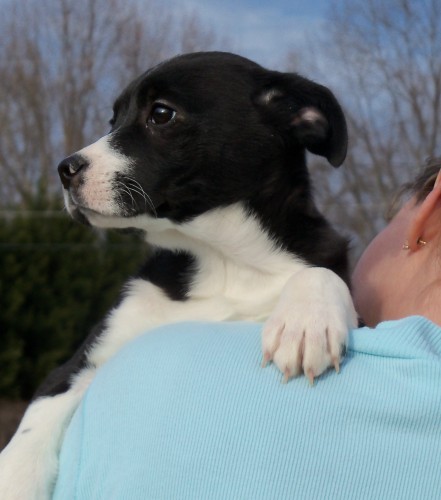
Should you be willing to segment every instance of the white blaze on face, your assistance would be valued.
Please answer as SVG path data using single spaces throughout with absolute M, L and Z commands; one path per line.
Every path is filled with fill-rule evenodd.
M 84 207 L 97 212 L 103 215 L 114 216 L 123 215 L 125 210 L 121 198 L 121 193 L 127 189 L 122 182 L 119 185 L 118 176 L 130 174 L 131 160 L 117 151 L 110 146 L 111 134 L 103 137 L 96 142 L 77 152 L 89 163 L 82 174 L 82 182 L 78 189 L 79 204 Z M 73 198 L 75 201 L 75 194 Z

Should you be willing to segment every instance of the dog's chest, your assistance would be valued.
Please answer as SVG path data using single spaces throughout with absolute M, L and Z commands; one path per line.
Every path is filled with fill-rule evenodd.
M 192 256 L 191 264 L 185 268 L 169 264 L 169 271 L 165 274 L 160 270 L 132 280 L 127 285 L 125 295 L 119 306 L 109 314 L 106 329 L 101 336 L 100 343 L 92 351 L 90 361 L 98 366 L 129 340 L 160 325 L 188 321 L 232 321 L 236 320 L 263 321 L 269 316 L 279 298 L 285 284 L 292 275 L 306 267 L 306 263 L 293 255 L 276 247 L 264 233 L 255 220 L 242 218 L 242 224 L 233 218 L 241 212 L 229 209 L 201 219 L 185 230 L 193 236 L 182 238 L 182 232 L 172 228 L 163 231 L 154 239 L 170 252 L 183 252 Z M 169 292 L 182 277 L 182 273 L 186 275 L 185 294 L 177 301 Z M 182 261 L 182 255 L 176 259 Z
M 286 267 L 285 272 L 279 274 L 259 273 L 249 269 L 226 264 L 215 269 L 201 269 L 197 276 L 198 281 L 193 284 L 189 297 L 185 300 L 173 300 L 165 294 L 163 289 L 149 281 L 142 279 L 134 279 L 128 285 L 126 296 L 119 306 L 110 313 L 107 322 L 107 327 L 103 332 L 99 341 L 91 351 L 88 359 L 94 366 L 99 366 L 122 347 L 126 342 L 163 324 L 193 321 L 233 321 L 238 320 L 263 321 L 270 315 L 287 281 L 292 274 L 304 268 L 305 264 L 294 261 Z
M 194 262 L 185 271 L 188 288 L 185 301 L 178 306 L 188 311 L 188 319 L 192 320 L 196 311 L 199 318 L 202 314 L 207 320 L 261 320 L 268 317 L 280 295 L 282 288 L 291 275 L 305 267 L 306 263 L 298 257 L 282 249 L 267 232 L 257 218 L 246 210 L 242 204 L 238 203 L 202 214 L 190 222 L 181 225 L 171 224 L 167 227 L 149 233 L 149 241 L 161 248 L 176 251 L 186 252 L 194 258 Z M 176 301 L 169 304 L 173 318 Z M 182 279 L 177 268 L 175 279 Z
M 218 256 L 214 255 L 201 264 L 192 284 L 189 299 L 185 304 L 189 306 L 200 304 L 202 310 L 207 302 L 214 305 L 214 310 L 207 319 L 226 320 L 240 320 L 261 321 L 267 318 L 273 309 L 288 278 L 297 271 L 305 267 L 304 263 L 288 255 L 280 255 L 274 256 L 274 266 L 271 265 L 271 259 L 267 259 L 267 267 L 259 268 L 243 263 L 223 259 Z

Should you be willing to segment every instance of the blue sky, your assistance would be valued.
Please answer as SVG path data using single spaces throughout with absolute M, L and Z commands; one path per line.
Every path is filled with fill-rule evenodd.
M 174 5 L 196 11 L 202 22 L 207 22 L 208 26 L 213 27 L 219 35 L 228 37 L 231 41 L 233 50 L 238 53 L 252 59 L 261 64 L 275 68 L 282 66 L 288 49 L 306 50 L 308 41 L 317 34 L 326 28 L 326 16 L 332 0 L 205 0 L 168 0 Z

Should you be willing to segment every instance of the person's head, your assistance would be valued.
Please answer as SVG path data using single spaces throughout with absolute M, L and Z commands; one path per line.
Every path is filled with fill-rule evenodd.
M 408 197 L 385 228 L 373 240 L 362 255 L 354 269 L 352 280 L 354 301 L 358 313 L 366 325 L 373 326 L 382 321 L 402 318 L 411 315 L 422 315 L 441 325 L 441 157 L 430 161 L 415 181 L 406 185 L 400 192 Z

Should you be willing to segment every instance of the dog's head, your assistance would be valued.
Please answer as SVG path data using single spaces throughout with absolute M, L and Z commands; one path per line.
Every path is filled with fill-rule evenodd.
M 347 146 L 346 124 L 341 108 L 329 90 L 298 75 L 269 71 L 244 58 L 226 53 L 209 52 L 183 55 L 156 66 L 131 83 L 115 102 L 110 133 L 61 162 L 58 168 L 64 189 L 66 205 L 72 216 L 95 225 L 122 227 L 137 218 L 166 219 L 176 222 L 188 220 L 211 209 L 250 199 L 281 184 L 291 183 L 293 188 L 306 177 L 305 164 L 305 150 L 323 156 L 334 166 L 340 165 L 345 158 Z

